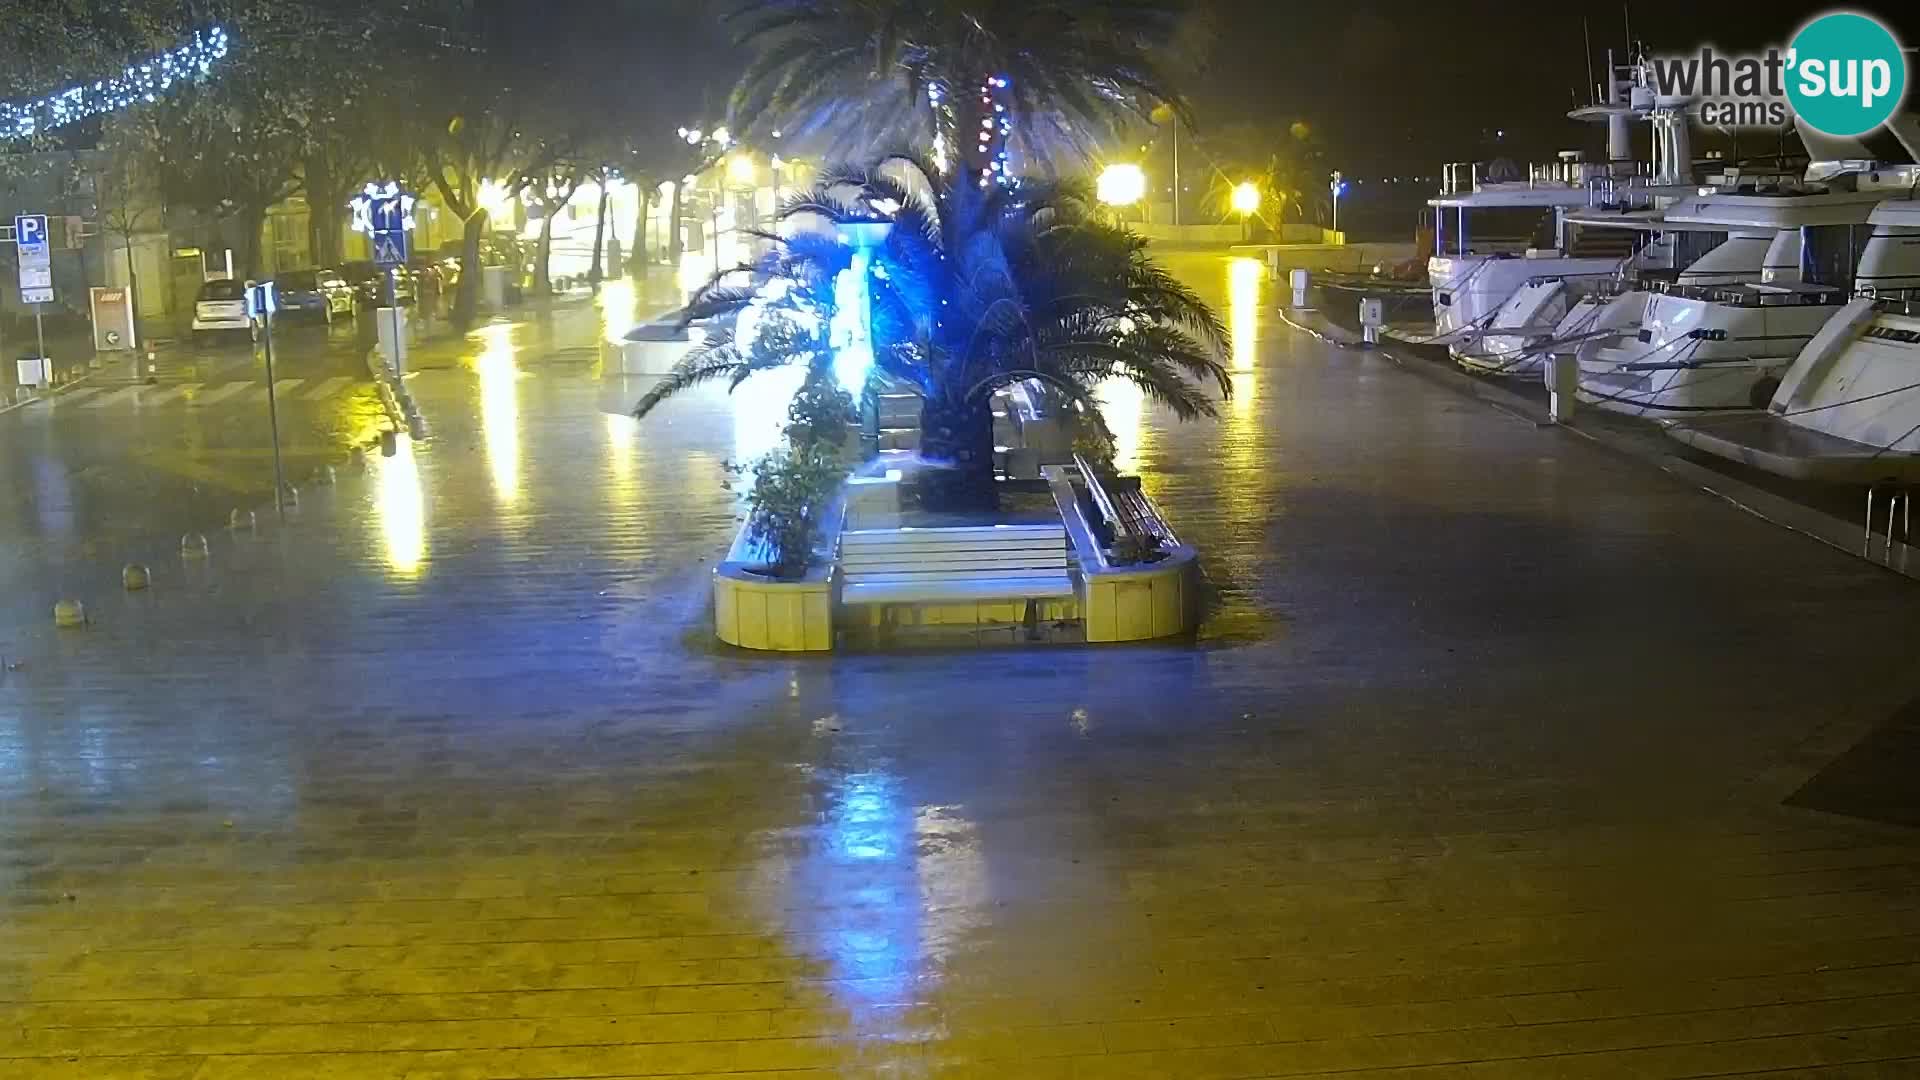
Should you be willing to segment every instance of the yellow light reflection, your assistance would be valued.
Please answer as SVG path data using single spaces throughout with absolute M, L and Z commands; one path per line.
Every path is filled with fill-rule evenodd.
M 638 322 L 639 298 L 632 278 L 621 276 L 605 280 L 595 301 L 600 310 L 604 340 L 616 344 L 623 344 L 625 336 Z
M 633 487 L 634 458 L 638 445 L 637 435 L 638 421 L 630 415 L 622 413 L 608 413 L 604 415 L 608 442 L 608 457 L 609 469 L 616 492 L 626 495 Z
M 1260 260 L 1249 258 L 1233 258 L 1229 264 L 1229 325 L 1231 340 L 1231 366 L 1234 371 L 1250 371 L 1254 369 L 1259 323 L 1259 308 L 1261 297 L 1261 286 L 1265 276 L 1265 266 Z
M 380 459 L 377 466 L 375 499 L 386 561 L 394 574 L 410 579 L 418 575 L 426 554 L 424 502 L 412 440 L 404 433 L 397 436 L 395 456 Z
M 517 500 L 520 478 L 519 418 L 517 400 L 517 382 L 519 377 L 510 325 L 496 323 L 476 332 L 484 343 L 483 352 L 473 361 L 480 385 L 482 427 L 496 497 L 505 505 Z

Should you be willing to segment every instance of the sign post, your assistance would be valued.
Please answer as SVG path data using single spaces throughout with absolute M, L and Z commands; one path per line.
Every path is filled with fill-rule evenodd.
M 284 479 L 277 415 L 272 331 L 273 315 L 277 305 L 274 283 L 270 280 L 246 288 L 248 317 L 258 320 L 262 328 L 274 472 L 276 515 L 284 517 L 286 487 Z
M 54 298 L 47 216 L 43 214 L 17 215 L 14 222 L 18 261 L 18 273 L 22 302 L 34 306 L 38 355 L 45 361 L 45 344 L 41 305 L 53 302 Z
M 354 228 L 368 235 L 374 264 L 385 272 L 388 304 L 390 309 L 393 343 L 391 361 L 396 379 L 403 375 L 405 346 L 397 288 L 397 271 L 407 263 L 410 253 L 410 232 L 415 224 L 413 216 L 414 196 L 402 190 L 396 183 L 390 181 L 383 184 L 369 182 L 351 202 Z

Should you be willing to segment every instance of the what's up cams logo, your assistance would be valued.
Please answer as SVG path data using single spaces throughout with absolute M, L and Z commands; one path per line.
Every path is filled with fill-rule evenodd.
M 1659 95 L 1697 100 L 1698 122 L 1709 127 L 1783 127 L 1792 115 L 1803 126 L 1831 136 L 1861 136 L 1885 124 L 1906 96 L 1909 62 L 1901 44 L 1889 28 L 1872 16 L 1851 12 L 1822 14 L 1801 27 L 1786 50 L 1775 47 L 1758 54 L 1720 54 L 1709 45 L 1695 55 L 1650 57 Z

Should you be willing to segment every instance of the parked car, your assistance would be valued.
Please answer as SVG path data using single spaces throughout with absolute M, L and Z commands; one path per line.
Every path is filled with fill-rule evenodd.
M 341 275 L 354 291 L 358 305 L 368 307 L 386 306 L 387 301 L 386 271 L 369 261 L 357 261 L 343 264 Z M 404 266 L 396 269 L 395 292 L 401 306 L 411 306 L 417 294 L 417 283 L 414 274 Z
M 277 309 L 283 314 L 298 313 L 316 315 L 330 324 L 336 315 L 352 315 L 354 304 L 354 291 L 340 274 L 333 270 L 324 268 L 286 272 L 275 277 Z
M 244 285 L 237 280 L 222 278 L 206 281 L 197 295 L 191 327 L 194 339 L 203 342 L 212 333 L 224 331 L 241 331 L 251 335 L 253 327 L 247 308 Z

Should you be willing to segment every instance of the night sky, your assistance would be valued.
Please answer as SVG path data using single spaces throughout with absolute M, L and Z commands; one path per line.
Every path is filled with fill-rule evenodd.
M 1502 151 L 1518 160 L 1545 160 L 1559 149 L 1598 149 L 1605 139 L 1600 129 L 1565 119 L 1565 111 L 1586 99 L 1587 70 L 1582 47 L 1582 17 L 1591 29 L 1596 80 L 1608 46 L 1623 52 L 1626 35 L 1622 4 L 1568 4 L 1557 0 L 1433 0 L 1344 0 L 1338 3 L 1281 3 L 1274 0 L 1204 0 L 1216 23 L 1207 72 L 1192 84 L 1201 132 L 1216 125 L 1255 123 L 1281 129 L 1297 118 L 1312 124 L 1330 159 L 1356 175 L 1437 170 L 1440 162 L 1489 157 L 1494 131 L 1506 130 Z M 1625 6 L 1634 36 L 1662 52 L 1690 52 L 1704 44 L 1739 49 L 1784 43 L 1808 17 L 1830 10 L 1855 10 L 1876 14 L 1895 27 L 1909 46 L 1920 43 L 1920 3 L 1814 4 L 1754 0 L 1641 2 Z

